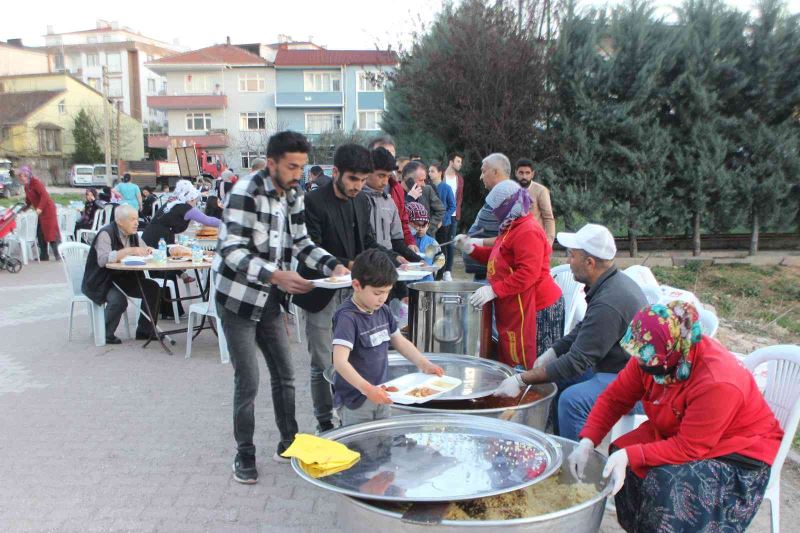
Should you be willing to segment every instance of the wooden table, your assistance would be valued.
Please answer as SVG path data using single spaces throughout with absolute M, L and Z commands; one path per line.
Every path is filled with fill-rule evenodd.
M 210 270 L 212 262 L 206 259 L 201 263 L 196 264 L 191 261 L 172 261 L 168 259 L 166 263 L 159 263 L 149 260 L 143 265 L 127 265 L 123 263 L 106 263 L 105 268 L 116 271 L 139 272 L 149 271 L 168 272 L 172 271 L 195 270 L 195 275 L 200 291 L 200 298 L 206 299 L 207 293 L 202 284 L 200 272 Z M 141 276 L 136 275 L 136 281 L 142 300 L 144 311 L 153 326 L 150 337 L 143 347 L 147 347 L 153 340 L 157 340 L 168 354 L 172 355 L 172 352 L 162 340 L 170 334 L 183 333 L 185 329 L 180 329 L 165 331 L 157 330 L 155 317 L 157 317 L 160 310 L 160 305 L 162 298 L 162 286 L 158 285 L 158 296 L 155 310 L 151 310 L 144 295 L 144 291 L 141 282 Z M 205 315 L 195 330 L 195 336 L 205 328 Z M 198 298 L 193 297 L 189 298 L 177 298 L 180 300 Z M 117 286 L 118 291 L 122 289 Z M 171 338 L 170 343 L 174 344 Z

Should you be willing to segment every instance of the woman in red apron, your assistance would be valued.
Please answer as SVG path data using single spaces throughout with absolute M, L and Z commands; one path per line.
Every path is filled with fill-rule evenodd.
M 37 237 L 40 251 L 39 256 L 40 260 L 49 261 L 47 245 L 49 242 L 56 260 L 59 260 L 57 248 L 60 241 L 60 234 L 57 217 L 56 208 L 43 183 L 33 175 L 29 166 L 24 166 L 19 169 L 18 176 L 24 187 L 26 198 L 26 205 L 35 209 L 38 215 L 37 232 Z
M 482 246 L 462 235 L 458 238 L 457 245 L 474 259 L 487 265 L 487 285 L 479 289 L 471 296 L 470 303 L 479 307 L 495 299 L 495 316 L 498 338 L 498 357 L 501 362 L 526 370 L 532 368 L 536 358 L 563 334 L 564 306 L 561 290 L 555 283 L 550 273 L 550 256 L 552 249 L 542 227 L 529 212 L 531 201 L 530 195 L 515 182 L 508 180 L 494 186 L 485 200 L 500 223 L 500 233 L 491 247 Z

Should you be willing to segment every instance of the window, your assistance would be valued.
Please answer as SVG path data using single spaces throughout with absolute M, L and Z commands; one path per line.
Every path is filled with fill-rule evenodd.
M 265 130 L 266 128 L 266 113 L 251 112 L 249 113 L 240 113 L 240 130 L 244 131 Z
M 211 113 L 188 113 L 186 116 L 186 129 L 189 131 L 207 131 L 211 129 Z
M 0 129 L 0 140 L 7 140 L 10 136 L 10 128 L 8 127 L 3 127 L 1 128 Z
M 48 128 L 39 128 L 38 133 L 39 151 L 43 153 L 57 153 L 61 151 L 61 130 Z
M 239 92 L 263 92 L 265 89 L 265 77 L 263 73 L 251 72 L 239 74 Z
M 119 53 L 111 53 L 106 55 L 106 63 L 108 72 L 121 72 L 121 58 Z
M 58 111 L 60 115 L 64 115 L 66 113 L 66 109 L 65 100 L 61 100 L 58 104 Z
M 305 131 L 309 134 L 318 134 L 329 131 L 336 130 L 341 130 L 342 126 L 342 117 L 341 113 L 307 113 L 305 116 L 306 124 Z
M 148 78 L 147 83 L 148 94 L 155 94 L 156 92 L 156 80 L 151 78 Z
M 167 84 L 166 80 L 162 80 L 161 85 L 161 92 L 165 94 L 166 94 L 167 88 Z
M 87 38 L 87 42 L 90 44 L 94 44 L 98 42 L 97 40 L 97 36 L 88 36 Z
M 64 69 L 64 56 L 61 52 L 57 52 L 54 57 L 54 66 L 57 71 L 63 71 Z
M 337 71 L 314 71 L 314 72 L 304 72 L 304 92 L 341 92 L 341 74 Z
M 358 114 L 358 129 L 363 130 L 380 130 L 379 122 L 381 118 L 382 111 L 360 111 Z
M 266 158 L 265 153 L 260 153 L 252 151 L 248 151 L 246 152 L 241 152 L 241 158 L 242 168 L 250 168 L 253 161 L 257 158 Z
M 123 95 L 122 78 L 109 78 L 108 92 L 108 96 L 112 98 L 121 98 Z
M 99 64 L 99 57 L 97 53 L 87 53 L 86 58 L 87 66 L 91 67 L 100 65 Z
M 378 78 L 376 74 L 362 71 L 358 73 L 358 92 L 383 92 L 383 80 Z
M 87 84 L 99 92 L 102 92 L 101 78 L 93 78 L 91 77 L 87 79 Z
M 146 57 L 146 62 L 150 62 L 154 61 L 154 56 L 151 54 L 147 54 Z
M 68 57 L 68 71 L 72 72 L 76 72 L 80 69 L 81 65 L 81 58 L 80 54 L 69 54 Z
M 210 83 L 207 75 L 184 75 L 184 92 L 188 94 L 210 94 Z

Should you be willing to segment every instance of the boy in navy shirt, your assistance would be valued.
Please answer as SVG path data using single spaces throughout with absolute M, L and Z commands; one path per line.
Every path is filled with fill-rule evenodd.
M 388 347 L 389 343 L 402 355 L 417 366 L 421 372 L 443 376 L 442 368 L 432 363 L 420 353 L 415 346 L 400 333 L 394 317 L 385 303 L 393 286 L 397 280 L 397 272 L 389 256 L 381 250 L 369 249 L 356 256 L 351 273 L 352 277 L 353 297 L 339 307 L 333 317 L 333 359 L 336 375 L 334 382 L 334 404 L 337 408 L 343 426 L 386 418 L 390 415 L 391 400 L 386 391 L 378 386 L 388 380 Z

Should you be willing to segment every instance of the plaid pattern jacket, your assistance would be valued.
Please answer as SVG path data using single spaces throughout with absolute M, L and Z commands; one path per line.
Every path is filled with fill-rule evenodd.
M 212 266 L 216 284 L 217 301 L 226 308 L 241 317 L 256 321 L 260 319 L 271 286 L 269 281 L 273 272 L 289 265 L 293 256 L 310 268 L 329 276 L 339 261 L 313 242 L 307 234 L 304 216 L 304 197 L 298 188 L 285 192 L 289 218 L 281 225 L 283 203 L 271 179 L 263 170 L 251 174 L 237 181 L 227 198 L 217 248 L 218 254 Z

